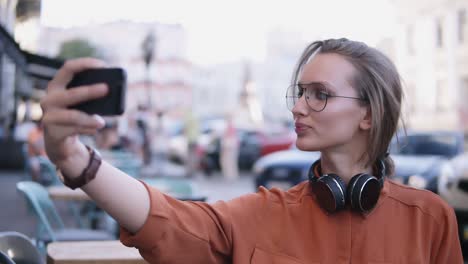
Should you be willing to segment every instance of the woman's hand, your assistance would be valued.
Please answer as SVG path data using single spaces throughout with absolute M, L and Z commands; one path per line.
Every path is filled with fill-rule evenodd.
M 57 73 L 53 79 L 49 82 L 46 95 L 41 101 L 41 105 L 43 112 L 44 137 L 46 150 L 49 159 L 61 169 L 75 163 L 80 156 L 82 160 L 86 160 L 87 152 L 83 144 L 79 141 L 77 135 L 82 134 L 92 135 L 104 126 L 104 121 L 101 117 L 96 115 L 92 116 L 78 110 L 68 109 L 68 107 L 76 104 L 105 96 L 108 88 L 105 84 L 97 84 L 79 87 L 72 89 L 66 89 L 67 84 L 69 83 L 75 74 L 89 68 L 101 68 L 105 66 L 102 61 L 90 58 L 83 58 L 67 61 L 64 65 Z

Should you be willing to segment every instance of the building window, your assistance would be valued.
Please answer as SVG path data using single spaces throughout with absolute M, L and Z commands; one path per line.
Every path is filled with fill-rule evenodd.
M 411 25 L 407 27 L 407 46 L 409 56 L 414 54 L 414 34 L 413 25 L 412 27 Z
M 443 30 L 442 21 L 441 19 L 437 19 L 436 24 L 436 47 L 441 48 L 443 45 Z
M 464 43 L 465 39 L 466 23 L 467 25 L 466 16 L 466 9 L 460 9 L 458 12 L 457 20 L 458 24 L 458 37 L 459 43 Z

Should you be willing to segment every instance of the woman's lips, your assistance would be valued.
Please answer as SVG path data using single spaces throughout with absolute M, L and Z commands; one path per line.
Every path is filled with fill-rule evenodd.
M 303 133 L 311 127 L 301 123 L 295 123 L 295 131 L 297 134 L 301 134 Z

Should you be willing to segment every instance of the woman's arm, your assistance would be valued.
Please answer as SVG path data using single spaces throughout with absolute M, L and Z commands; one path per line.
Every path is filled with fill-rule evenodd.
M 104 96 L 108 92 L 105 84 L 90 85 L 67 90 L 66 86 L 75 74 L 86 69 L 104 67 L 102 61 L 87 58 L 67 61 L 49 84 L 47 90 L 47 94 L 40 103 L 43 110 L 44 137 L 47 154 L 50 159 L 60 170 L 65 175 L 72 178 L 80 175 L 88 163 L 90 156 L 86 148 L 78 139 L 78 135 L 82 134 L 93 135 L 104 126 L 104 121 L 98 116 L 92 116 L 82 112 L 67 108 L 75 104 Z M 82 189 L 96 202 L 98 206 L 115 218 L 119 224 L 131 232 L 136 232 L 142 227 L 148 216 L 150 204 L 149 195 L 142 183 L 127 175 L 106 162 L 102 162 L 94 180 L 85 185 Z

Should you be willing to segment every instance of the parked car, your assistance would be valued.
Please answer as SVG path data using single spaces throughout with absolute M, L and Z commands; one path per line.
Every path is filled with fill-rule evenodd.
M 465 259 L 468 259 L 468 152 L 456 157 L 450 161 L 451 167 L 453 170 L 453 174 L 444 175 L 440 177 L 438 186 L 440 195 L 454 208 L 457 219 L 459 233 L 462 249 Z
M 285 190 L 305 180 L 309 177 L 307 175 L 310 167 L 320 156 L 320 152 L 309 152 L 298 150 L 295 146 L 290 149 L 276 152 L 265 156 L 256 161 L 253 167 L 253 171 L 255 176 L 255 187 L 263 186 L 267 188 L 277 187 Z
M 453 171 L 448 163 L 449 159 L 461 153 L 463 149 L 463 134 L 456 132 L 413 132 L 404 137 L 395 138 L 391 145 L 391 156 L 394 160 L 396 169 L 394 179 L 417 188 L 422 188 L 430 190 L 437 193 L 438 178 L 442 175 L 450 175 Z M 320 155 L 316 152 L 306 152 L 295 149 L 279 152 L 269 155 L 267 155 L 260 159 L 254 164 L 255 182 L 257 187 L 261 185 L 268 187 L 273 185 L 285 188 L 290 187 L 302 181 L 307 180 L 307 173 L 310 166 Z
M 432 131 L 430 132 L 408 132 L 406 136 L 394 139 L 390 147 L 390 152 L 395 164 L 396 169 L 394 179 L 410 186 L 422 189 L 427 189 L 438 194 L 438 182 L 440 177 L 450 177 L 453 172 L 449 162 L 452 158 L 463 153 L 464 141 L 463 133 L 456 131 Z
M 188 144 L 187 139 L 184 133 L 184 123 L 178 123 L 172 127 L 170 133 L 168 141 L 167 155 L 170 161 L 180 164 L 184 164 L 188 158 Z M 204 120 L 200 125 L 199 138 L 198 136 L 197 144 L 199 149 L 198 151 L 198 155 L 202 155 L 203 149 L 209 148 L 213 141 L 221 132 L 225 126 L 225 120 L 217 118 L 217 119 Z
M 239 141 L 239 146 L 238 167 L 243 170 L 250 170 L 255 162 L 262 156 L 275 152 L 288 149 L 295 143 L 295 135 L 292 131 L 285 129 L 274 132 L 267 132 L 263 130 L 238 129 L 236 130 Z M 214 139 L 205 149 L 199 149 L 203 153 L 199 155 L 202 157 L 200 166 L 207 174 L 220 169 L 220 165 L 219 161 L 221 146 L 220 137 Z

